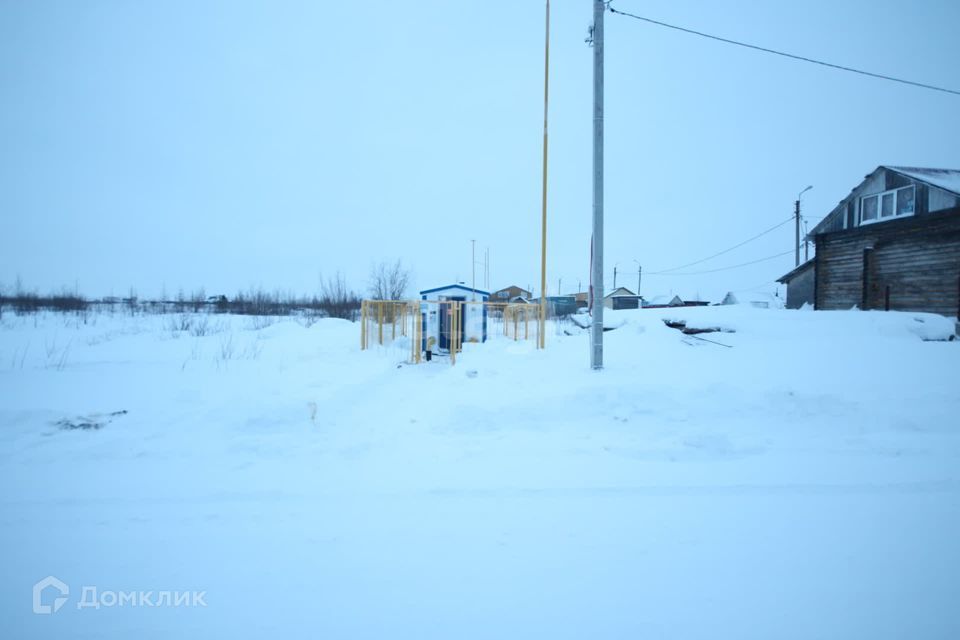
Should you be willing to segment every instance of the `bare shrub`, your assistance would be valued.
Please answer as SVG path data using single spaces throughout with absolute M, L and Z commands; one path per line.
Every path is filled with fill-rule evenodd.
M 259 331 L 272 326 L 275 322 L 275 318 L 268 316 L 253 316 L 246 322 L 246 329 L 254 331 Z
M 348 288 L 345 279 L 341 273 L 337 271 L 336 275 L 325 280 L 321 280 L 321 290 L 317 306 L 327 317 L 351 320 L 356 320 L 360 307 L 360 297 Z M 406 288 L 405 280 L 402 287 Z
M 192 336 L 197 337 L 202 337 L 211 333 L 211 330 L 209 320 L 206 316 L 201 316 L 195 319 L 197 320 L 192 325 L 189 331 Z
M 191 331 L 193 324 L 193 319 L 189 314 L 183 313 L 182 314 L 170 316 L 167 322 L 167 329 L 173 333 Z
M 220 343 L 218 354 L 219 361 L 228 361 L 234 358 L 236 351 L 233 339 L 233 334 L 231 333 L 223 338 Z
M 371 269 L 369 285 L 369 291 L 372 298 L 376 300 L 401 300 L 405 298 L 410 278 L 410 272 L 402 266 L 402 262 L 398 259 L 394 264 L 382 262 Z

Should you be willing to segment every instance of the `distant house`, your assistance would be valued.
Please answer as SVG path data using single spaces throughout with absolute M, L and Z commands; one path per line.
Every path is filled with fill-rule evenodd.
M 960 170 L 880 166 L 864 178 L 808 235 L 816 247 L 814 259 L 779 278 L 787 287 L 788 306 L 795 307 L 809 302 L 817 309 L 878 309 L 932 312 L 960 318 Z
M 490 296 L 488 292 L 458 284 L 420 290 L 421 301 L 420 308 L 423 333 L 421 349 L 426 350 L 431 337 L 440 353 L 448 351 L 458 342 L 452 338 L 456 336 L 454 327 L 459 327 L 459 343 L 485 342 L 487 338 L 487 305 L 478 303 L 486 302 Z
M 576 313 L 578 308 L 575 297 L 572 294 L 567 296 L 547 296 L 547 306 L 548 314 L 552 317 L 558 317 L 567 316 Z
M 761 308 L 781 309 L 785 307 L 783 301 L 777 294 L 773 294 L 761 292 L 752 292 L 742 293 L 739 297 L 732 292 L 728 292 L 718 305 L 730 305 L 747 304 L 754 307 Z
M 815 284 L 815 258 L 807 261 L 779 278 L 777 282 L 786 285 L 787 291 L 786 307 L 790 309 L 798 309 L 807 304 L 812 305 L 814 300 Z
M 643 304 L 643 308 L 656 308 L 679 307 L 685 306 L 684 301 L 677 295 L 670 296 L 666 295 L 658 295 L 660 296 L 655 296 L 649 300 L 644 300 Z
M 604 297 L 604 307 L 615 310 L 624 309 L 636 309 L 640 307 L 642 298 L 625 287 L 618 287 Z
M 488 298 L 492 302 L 525 302 L 530 299 L 532 295 L 530 291 L 524 289 L 514 285 L 491 293 Z

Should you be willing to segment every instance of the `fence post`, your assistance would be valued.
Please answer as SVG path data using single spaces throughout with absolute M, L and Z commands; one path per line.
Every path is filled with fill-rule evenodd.
M 361 350 L 365 350 L 367 347 L 367 301 L 363 300 L 361 303 Z
M 377 301 L 378 315 L 378 339 L 379 345 L 383 346 L 383 301 Z

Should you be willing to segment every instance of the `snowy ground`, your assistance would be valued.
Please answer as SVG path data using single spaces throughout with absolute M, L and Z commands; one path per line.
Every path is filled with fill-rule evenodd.
M 606 370 L 589 371 L 587 335 L 551 335 L 547 351 L 502 339 L 467 347 L 457 365 L 401 366 L 403 346 L 360 352 L 357 325 L 333 320 L 307 323 L 210 316 L 202 336 L 175 329 L 179 316 L 16 317 L 7 312 L 0 323 L 0 608 L 5 638 L 309 637 L 314 638 L 960 638 L 960 398 L 957 381 L 960 342 L 924 341 L 951 335 L 952 322 L 923 314 L 773 311 L 739 307 L 607 313 L 619 328 L 606 334 Z M 176 592 L 204 591 L 205 606 L 79 606 L 85 585 L 103 592 Z M 32 613 L 32 585 L 50 574 L 69 585 L 68 601 L 50 616 Z M 730 348 L 690 338 L 661 324 L 662 316 L 736 331 L 702 336 Z

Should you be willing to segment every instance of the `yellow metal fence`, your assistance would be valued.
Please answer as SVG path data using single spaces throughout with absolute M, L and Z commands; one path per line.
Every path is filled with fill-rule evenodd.
M 464 319 L 474 306 L 482 306 L 487 339 L 539 340 L 539 305 L 518 303 L 479 302 L 455 300 L 420 300 L 402 301 L 364 300 L 361 304 L 361 350 L 369 349 L 372 345 L 395 346 L 399 344 L 408 351 L 407 363 L 416 364 L 424 361 L 424 350 L 428 342 L 434 346 L 433 353 L 447 355 L 451 364 L 456 364 L 457 354 L 461 352 L 464 335 Z M 438 326 L 431 325 L 432 333 L 424 324 L 424 315 L 436 310 Z M 441 331 L 446 346 L 445 350 L 440 348 L 439 340 Z

